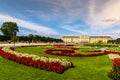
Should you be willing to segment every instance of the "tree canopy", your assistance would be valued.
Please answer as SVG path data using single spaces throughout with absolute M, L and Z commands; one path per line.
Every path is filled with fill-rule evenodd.
M 19 30 L 17 24 L 14 22 L 4 22 L 1 27 L 0 29 L 4 36 L 16 36 L 16 35 Z
M 120 44 L 120 38 L 115 39 L 117 40 L 110 40 L 106 43 L 116 44 Z
M 15 42 L 18 41 L 22 41 L 35 42 L 64 42 L 60 39 L 54 38 L 42 36 L 30 34 L 27 36 L 17 36 L 19 37 L 16 36 L 18 31 L 19 31 L 17 24 L 14 22 L 4 22 L 1 27 L 0 30 L 1 31 L 3 35 L 0 35 L 0 41 L 5 41 L 10 40 L 11 37 L 11 41 Z

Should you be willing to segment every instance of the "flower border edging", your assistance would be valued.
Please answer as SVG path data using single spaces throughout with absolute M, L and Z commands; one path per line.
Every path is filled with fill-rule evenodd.
M 26 53 L 22 53 L 14 51 L 11 47 L 11 50 L 10 47 L 4 47 L 0 49 L 0 56 L 4 57 L 5 58 L 16 62 L 22 64 L 29 66 L 30 66 L 42 69 L 49 71 L 52 71 L 60 74 L 64 72 L 66 69 L 74 67 L 74 66 L 71 61 L 63 59 L 57 58 L 42 57 L 40 57 L 36 55 Z

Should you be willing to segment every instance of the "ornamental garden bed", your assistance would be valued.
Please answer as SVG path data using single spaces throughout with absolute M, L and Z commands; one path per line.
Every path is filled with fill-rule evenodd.
M 60 73 L 62 73 L 67 69 L 71 67 L 75 67 L 74 66 L 71 61 L 63 59 L 57 58 L 51 58 L 44 56 L 46 57 L 40 57 L 36 55 L 31 55 L 27 53 L 22 53 L 14 51 L 14 48 L 6 47 L 4 47 L 0 49 L 0 55 L 5 58 L 16 62 L 22 64 L 29 66 L 30 66 L 42 69 L 49 71 L 53 71 L 54 72 L 62 74 Z
M 111 69 L 108 75 L 112 80 L 120 80 L 120 58 L 114 58 L 112 61 L 112 71 Z
M 89 50 L 84 52 L 95 52 L 90 54 L 79 54 L 81 53 L 77 54 L 73 54 L 76 52 L 74 50 L 70 48 L 72 50 L 64 50 L 66 49 L 62 50 L 59 49 L 59 54 L 58 52 L 54 52 L 56 51 L 54 50 L 49 49 L 45 51 L 45 53 L 55 55 L 63 56 L 76 57 L 88 57 L 99 56 L 109 54 L 109 58 L 114 60 L 112 60 L 112 65 L 113 69 L 108 73 L 108 76 L 113 80 L 120 80 L 120 53 L 119 52 L 111 51 L 103 50 L 105 51 L 99 50 Z M 98 52 L 97 54 L 96 52 Z M 115 57 L 112 57 L 113 56 Z
M 41 56 L 46 56 L 50 57 L 59 58 L 63 59 L 70 60 L 72 61 L 75 67 L 76 68 L 71 68 L 66 71 L 62 74 L 61 75 L 48 71 L 42 70 L 38 70 L 41 68 L 36 69 L 36 68 L 27 67 L 23 65 L 15 63 L 12 61 L 10 61 L 1 57 L 0 58 L 0 74 L 1 72 L 0 76 L 2 80 L 15 80 L 13 79 L 20 80 L 36 80 L 34 79 L 39 80 L 65 80 L 63 79 L 72 80 L 97 80 L 95 79 L 102 80 L 110 80 L 108 76 L 107 75 L 108 71 L 112 68 L 111 65 L 111 61 L 109 60 L 107 55 L 94 57 L 80 57 L 82 58 L 77 57 L 73 57 L 59 56 L 49 55 L 44 53 L 44 52 L 46 49 L 47 48 L 43 48 L 43 49 L 39 47 L 23 47 L 25 48 L 20 47 L 15 49 L 17 50 L 17 52 L 27 53 L 36 55 Z M 21 75 L 25 74 L 24 75 L 24 76 Z M 77 52 L 80 53 L 82 52 Z M 8 75 L 3 75 L 6 74 Z M 92 53 L 91 51 L 90 53 Z M 73 52 L 72 54 L 74 54 Z M 87 74 L 87 78 L 86 76 Z M 20 76 L 22 77 L 19 77 Z
M 55 58 L 59 58 L 68 60 L 72 61 L 75 67 L 76 68 L 70 68 L 67 70 L 63 72 L 65 73 L 61 74 L 57 74 L 53 72 L 44 70 L 40 70 L 39 68 L 34 68 L 27 66 L 22 65 L 9 60 L 5 59 L 1 57 L 0 60 L 0 71 L 1 75 L 0 73 L 0 78 L 3 80 L 33 80 L 37 79 L 35 80 L 65 80 L 63 79 L 68 80 L 97 80 L 95 79 L 102 80 L 110 80 L 107 75 L 108 72 L 111 68 L 111 61 L 109 60 L 107 55 L 103 56 L 93 57 L 83 57 L 85 58 L 81 57 L 82 58 L 77 57 L 73 57 L 59 56 L 52 55 L 46 54 L 43 52 L 47 49 L 43 48 L 37 47 L 23 47 L 25 48 L 20 47 L 19 48 L 15 48 L 16 51 L 19 52 L 32 54 L 40 56 L 46 56 Z M 23 75 L 24 73 L 24 77 Z M 87 78 L 86 76 L 87 74 Z M 5 71 L 2 71 L 3 70 Z M 8 75 L 5 75 L 6 74 Z
M 45 51 L 45 53 L 53 55 L 65 56 L 74 57 L 89 57 L 98 56 L 110 54 L 120 54 L 117 52 L 111 51 L 103 50 L 105 51 L 99 50 L 89 50 L 84 52 L 93 52 L 88 54 L 75 53 L 75 50 L 77 49 L 68 48 L 70 49 L 66 48 L 68 49 L 63 48 L 65 49 L 58 48 L 56 49 L 49 49 Z
M 113 80 L 120 80 L 120 56 L 120 52 L 118 52 L 119 54 L 109 54 L 109 57 L 112 61 L 112 68 L 108 74 L 109 77 Z M 115 48 L 110 50 L 117 51 L 118 50 L 119 51 L 120 49 L 119 48 Z

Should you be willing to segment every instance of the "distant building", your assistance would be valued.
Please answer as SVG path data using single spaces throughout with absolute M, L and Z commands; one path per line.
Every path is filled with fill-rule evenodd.
M 81 36 L 64 36 L 61 38 L 64 42 L 69 43 L 99 43 L 97 42 L 107 43 L 108 40 L 112 40 L 112 37 L 108 36 L 91 36 L 83 35 Z

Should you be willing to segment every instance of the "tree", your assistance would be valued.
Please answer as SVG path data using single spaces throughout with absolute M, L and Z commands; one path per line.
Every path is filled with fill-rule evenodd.
M 33 38 L 35 36 L 33 34 L 29 34 L 28 37 Z
M 120 44 L 120 38 L 117 38 L 116 41 L 117 44 Z
M 16 36 L 16 35 L 19 30 L 17 24 L 14 22 L 4 22 L 1 27 L 0 29 L 4 36 L 12 36 L 10 37 L 15 36 Z
M 16 36 L 12 36 L 11 38 L 11 42 L 14 42 L 14 48 L 15 46 L 15 41 L 16 43 L 19 39 L 20 38 Z
M 40 41 L 39 36 L 40 35 L 34 35 L 33 40 L 35 42 L 36 42 Z
M 29 34 L 28 37 L 29 38 L 33 41 L 31 42 L 33 42 L 34 35 L 33 34 Z

